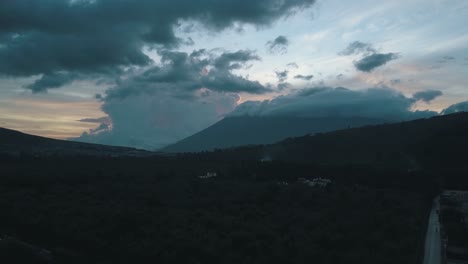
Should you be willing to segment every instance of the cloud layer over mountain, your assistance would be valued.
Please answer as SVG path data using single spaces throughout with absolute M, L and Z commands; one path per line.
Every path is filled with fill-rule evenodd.
M 267 93 L 271 89 L 232 72 L 260 59 L 252 51 L 242 50 L 236 52 L 197 50 L 191 53 L 169 51 L 165 50 L 159 52 L 161 63 L 130 75 L 114 86 L 108 89 L 104 95 L 98 95 L 103 104 L 102 109 L 109 117 L 112 122 L 111 126 L 100 126 L 104 129 L 93 130 L 85 133 L 76 140 L 95 143 L 130 146 L 154 149 L 184 138 L 218 121 L 235 108 L 239 99 L 238 92 L 256 94 Z
M 318 87 L 314 88 L 306 89 L 285 96 L 281 96 L 274 99 L 260 102 L 246 102 L 240 105 L 230 114 L 234 116 L 244 115 L 259 116 L 283 116 L 306 117 L 363 117 L 374 118 L 391 121 L 407 120 L 437 115 L 437 112 L 429 111 L 412 111 L 411 108 L 419 98 L 406 97 L 401 93 L 395 90 L 388 88 L 371 88 L 364 90 L 352 90 L 341 87 L 334 88 L 330 87 Z

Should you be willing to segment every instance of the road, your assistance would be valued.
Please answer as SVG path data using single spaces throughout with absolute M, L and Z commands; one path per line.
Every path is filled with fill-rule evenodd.
M 424 257 L 423 264 L 441 264 L 441 244 L 440 229 L 440 225 L 438 216 L 437 211 L 439 208 L 439 198 L 437 197 L 434 201 L 432 209 L 429 218 L 426 235 L 425 248 L 425 252 Z

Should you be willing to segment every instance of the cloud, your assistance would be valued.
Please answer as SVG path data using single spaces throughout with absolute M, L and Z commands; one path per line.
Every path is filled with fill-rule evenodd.
M 462 102 L 452 105 L 447 108 L 443 110 L 442 110 L 441 114 L 451 114 L 461 112 L 468 112 L 468 101 L 463 101 L 465 102 Z
M 282 82 L 277 85 L 278 90 L 282 91 L 283 90 L 288 89 L 293 87 L 290 83 L 286 82 Z
M 298 69 L 299 67 L 297 63 L 293 62 L 289 63 L 286 65 L 288 68 Z
M 288 77 L 288 75 L 289 71 L 287 70 L 283 70 L 285 71 L 276 71 L 275 73 L 277 78 L 279 82 L 284 82 Z
M 445 64 L 455 61 L 456 59 L 455 57 L 446 55 L 447 56 L 444 56 L 438 60 L 437 59 L 437 63 L 441 64 Z M 433 66 L 433 68 L 438 68 L 438 66 Z
M 338 54 L 342 56 L 355 55 L 363 55 L 364 57 L 354 62 L 354 65 L 357 70 L 364 72 L 370 72 L 379 67 L 384 65 L 390 61 L 398 58 L 399 57 L 397 53 L 378 53 L 376 49 L 374 48 L 372 44 L 358 41 L 353 41 L 355 42 L 350 43 L 346 49 L 338 53 Z
M 75 140 L 94 143 L 129 146 L 148 149 L 156 149 L 175 142 L 195 133 L 218 121 L 235 108 L 240 98 L 236 93 L 245 92 L 255 94 L 259 94 L 271 91 L 271 88 L 264 86 L 256 81 L 251 81 L 244 77 L 237 75 L 232 71 L 246 67 L 249 63 L 260 59 L 254 52 L 246 50 L 241 50 L 234 52 L 215 50 L 196 50 L 190 53 L 164 50 L 159 52 L 161 63 L 142 71 L 138 71 L 129 76 L 125 76 L 118 84 L 108 89 L 105 94 L 98 97 L 103 103 L 102 109 L 109 117 L 112 124 L 88 131 Z M 84 119 L 88 121 L 96 120 Z
M 239 69 L 247 62 L 256 60 L 260 60 L 260 58 L 251 51 L 247 50 L 238 50 L 240 51 L 232 52 L 227 52 L 223 53 L 214 60 L 214 66 L 219 69 L 224 69 L 228 70 Z
M 437 90 L 424 90 L 426 91 L 415 92 L 417 93 L 413 94 L 413 98 L 416 100 L 421 100 L 428 103 L 429 102 L 433 100 L 437 97 L 441 96 L 443 94 L 441 91 Z
M 204 87 L 215 91 L 232 92 L 245 92 L 253 94 L 261 94 L 272 91 L 270 90 L 272 89 L 263 85 L 257 81 L 252 81 L 240 76 L 232 74 L 227 72 L 221 71 L 211 71 L 208 75 L 203 77 L 201 80 L 202 87 Z
M 338 74 L 336 77 L 336 79 L 340 80 L 344 78 L 344 74 Z
M 361 117 L 372 118 L 390 121 L 397 121 L 408 120 L 427 117 L 439 114 L 431 111 L 412 111 L 411 107 L 415 104 L 416 100 L 405 96 L 401 93 L 395 90 L 388 88 L 372 88 L 357 91 L 339 87 L 335 88 L 327 87 L 316 87 L 314 88 L 306 89 L 284 96 L 280 96 L 272 100 L 258 101 L 248 101 L 238 106 L 231 114 L 234 116 L 246 115 L 255 116 L 283 116 L 306 117 Z
M 161 61 L 162 64 L 150 68 L 142 72 L 129 77 L 117 85 L 106 91 L 106 99 L 118 98 L 122 98 L 143 93 L 152 93 L 158 90 L 167 90 L 179 96 L 185 96 L 185 94 L 204 88 L 214 91 L 227 92 L 245 92 L 255 94 L 259 94 L 270 92 L 270 88 L 264 86 L 257 81 L 251 81 L 244 77 L 235 74 L 231 71 L 246 67 L 249 62 L 261 59 L 251 51 L 247 50 L 242 50 L 234 52 L 223 52 L 219 54 L 214 51 L 208 51 L 203 49 L 194 51 L 192 53 L 169 51 L 160 51 Z
M 391 82 L 390 83 L 393 85 L 397 85 L 402 83 L 401 79 L 393 79 L 389 81 Z
M 295 75 L 294 77 L 295 79 L 299 79 L 308 81 L 312 79 L 315 76 L 313 75 L 304 75 L 298 74 L 300 75 Z
M 377 52 L 375 48 L 369 43 L 365 43 L 358 41 L 354 41 L 347 46 L 347 48 L 337 54 L 344 56 L 359 54 L 363 54 L 367 55 L 372 54 Z
M 51 88 L 58 88 L 63 86 L 72 82 L 78 78 L 78 74 L 70 73 L 52 73 L 48 74 L 44 74 L 38 79 L 31 84 L 25 86 L 25 88 L 29 89 L 34 93 L 44 92 Z
M 107 117 L 93 118 L 86 118 L 78 120 L 79 122 L 92 123 L 99 123 L 99 124 L 103 123 L 107 124 L 111 124 L 111 122 L 110 118 L 106 116 Z
M 273 54 L 283 54 L 287 53 L 287 48 L 289 44 L 289 39 L 288 41 L 287 37 L 279 35 L 278 37 L 271 41 L 268 41 L 266 44 L 268 51 Z
M 258 27 L 270 26 L 272 22 L 313 5 L 315 0 L 272 1 L 268 0 L 251 1 L 213 0 L 187 1 L 183 0 L 165 1 L 148 1 L 144 0 L 126 1 L 103 0 L 95 1 L 62 1 L 48 0 L 40 1 L 28 0 L 24 1 L 2 0 L 0 4 L 0 75 L 14 76 L 51 75 L 63 72 L 86 74 L 119 75 L 122 70 L 130 66 L 147 66 L 153 62 L 143 51 L 144 47 L 158 47 L 173 48 L 183 44 L 190 44 L 190 40 L 184 40 L 177 37 L 175 31 L 179 26 L 181 21 L 196 21 L 210 31 L 215 32 L 241 24 L 249 24 Z M 36 88 L 43 91 L 47 86 L 45 81 Z M 53 82 L 54 85 L 67 83 Z M 33 83 L 32 90 L 36 89 Z
M 239 95 L 210 91 L 206 89 L 202 89 L 191 94 L 191 98 L 176 97 L 165 91 L 158 91 L 152 94 L 141 94 L 124 98 L 116 98 L 108 99 L 103 106 L 103 110 L 113 122 L 107 126 L 101 124 L 98 128 L 85 132 L 78 138 L 72 139 L 78 141 L 103 144 L 125 146 L 154 150 L 175 142 L 193 134 L 209 126 L 218 121 L 235 108 L 239 99 Z
M 355 62 L 354 63 L 355 68 L 360 71 L 365 72 L 370 72 L 372 71 L 376 68 L 384 65 L 390 61 L 398 58 L 398 54 L 394 53 L 384 53 L 386 54 L 378 53 L 374 53 L 376 54 L 369 55 Z

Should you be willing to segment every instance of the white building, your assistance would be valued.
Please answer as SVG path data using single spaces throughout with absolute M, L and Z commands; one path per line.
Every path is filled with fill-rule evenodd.
M 198 178 L 202 179 L 206 179 L 210 178 L 217 177 L 217 173 L 215 172 L 207 172 L 207 174 L 206 175 L 198 176 Z
M 320 178 L 315 178 L 312 180 L 308 180 L 304 178 L 300 178 L 297 180 L 301 183 L 306 184 L 312 187 L 318 187 L 322 188 L 326 187 L 333 182 L 329 179 L 323 178 L 318 177 Z

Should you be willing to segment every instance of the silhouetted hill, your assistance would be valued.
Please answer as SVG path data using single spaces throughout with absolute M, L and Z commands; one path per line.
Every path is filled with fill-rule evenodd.
M 294 137 L 352 127 L 357 127 L 372 124 L 383 123 L 383 120 L 356 117 L 352 118 L 337 117 L 317 118 L 276 117 L 263 117 L 237 116 L 226 118 L 211 126 L 193 135 L 163 149 L 162 152 L 195 152 L 255 144 L 271 144 L 289 137 Z
M 118 147 L 84 143 L 52 139 L 43 137 L 26 134 L 18 131 L 2 128 L 0 128 L 0 155 L 15 156 L 27 155 L 32 156 L 116 156 L 146 156 L 154 154 L 148 151 L 133 149 L 135 148 Z
M 456 167 L 465 166 L 462 160 L 466 157 L 465 153 L 468 148 L 468 113 L 459 113 L 393 124 L 378 125 L 349 129 L 327 133 L 288 139 L 273 145 L 267 146 L 262 150 L 275 159 L 290 161 L 305 161 L 332 165 L 347 164 L 380 164 L 386 166 L 405 166 L 411 170 L 417 170 L 422 166 L 449 170 Z
M 197 154 L 191 154 L 202 158 L 221 162 L 228 161 L 240 161 L 268 159 L 285 162 L 302 163 L 310 163 L 331 168 L 343 166 L 353 166 L 401 169 L 408 171 L 428 171 L 436 173 L 452 173 L 459 174 L 463 172 L 468 172 L 468 163 L 466 159 L 466 151 L 468 147 L 468 113 L 459 113 L 392 124 L 371 125 L 357 128 L 346 129 L 312 135 L 308 135 L 300 137 L 292 137 L 271 145 L 255 145 L 238 147 Z

